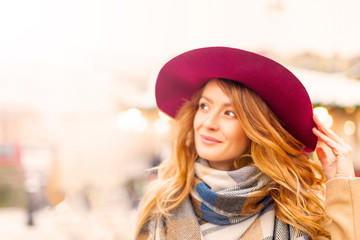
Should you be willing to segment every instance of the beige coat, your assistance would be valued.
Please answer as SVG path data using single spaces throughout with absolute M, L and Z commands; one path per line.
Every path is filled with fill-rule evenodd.
M 332 240 L 360 240 L 360 178 L 338 178 L 330 180 L 326 183 L 326 202 L 325 211 L 332 221 L 325 226 L 326 230 L 330 232 Z

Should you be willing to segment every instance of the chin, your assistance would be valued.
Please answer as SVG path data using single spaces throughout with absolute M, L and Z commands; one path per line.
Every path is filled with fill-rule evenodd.
M 213 154 L 205 153 L 206 154 L 202 153 L 198 153 L 199 156 L 204 159 L 210 161 L 216 162 L 227 161 L 225 160 L 224 160 L 221 158 Z

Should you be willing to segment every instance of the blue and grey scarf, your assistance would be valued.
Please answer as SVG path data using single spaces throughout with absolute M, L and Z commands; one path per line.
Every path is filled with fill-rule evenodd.
M 195 164 L 195 183 L 188 199 L 171 211 L 171 216 L 167 218 L 156 219 L 148 223 L 139 236 L 139 240 L 145 239 L 168 240 L 216 240 L 220 239 L 224 240 L 228 239 L 255 240 L 290 240 L 294 239 L 301 240 L 306 240 L 310 238 L 303 232 L 299 231 L 295 239 L 295 228 L 279 220 L 275 215 L 274 202 L 268 192 L 269 185 L 272 180 L 255 166 L 247 166 L 237 170 L 231 171 L 222 171 L 211 168 L 206 161 L 200 159 Z

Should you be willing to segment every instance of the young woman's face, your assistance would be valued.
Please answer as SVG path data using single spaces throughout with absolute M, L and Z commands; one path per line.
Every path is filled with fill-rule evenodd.
M 209 161 L 211 167 L 221 170 L 230 170 L 233 165 L 235 158 L 245 153 L 251 141 L 246 136 L 241 123 L 233 111 L 230 100 L 226 94 L 222 90 L 216 81 L 212 80 L 206 84 L 205 88 L 199 101 L 199 106 L 194 119 L 194 130 L 195 146 L 199 156 Z

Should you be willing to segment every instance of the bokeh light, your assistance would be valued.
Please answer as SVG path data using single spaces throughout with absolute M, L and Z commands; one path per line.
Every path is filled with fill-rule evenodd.
M 147 120 L 143 116 L 140 110 L 136 109 L 137 108 L 133 108 L 125 111 L 119 114 L 118 119 L 118 127 L 122 130 L 126 131 L 133 130 L 141 132 L 142 131 L 146 130 L 148 124 Z
M 356 130 L 356 126 L 354 122 L 349 120 L 345 122 L 344 127 L 344 131 L 345 135 L 348 135 L 349 136 L 354 134 Z
M 313 109 L 314 114 L 316 114 L 322 123 L 326 126 L 330 128 L 331 127 L 333 123 L 333 119 L 331 115 L 329 114 L 328 110 L 324 107 L 317 107 Z

